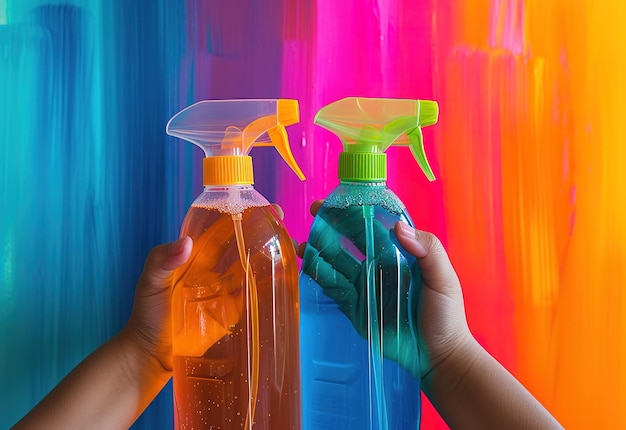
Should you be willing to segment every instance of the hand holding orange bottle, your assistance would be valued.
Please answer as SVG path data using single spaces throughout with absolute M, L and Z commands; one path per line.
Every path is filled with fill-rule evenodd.
M 154 248 L 147 257 L 144 269 L 137 284 L 132 314 L 124 328 L 85 359 L 66 376 L 44 399 L 12 428 L 17 429 L 52 429 L 85 428 L 96 429 L 129 428 L 132 424 L 171 378 L 172 368 L 170 315 L 171 311 L 169 278 L 175 269 L 186 262 L 191 253 L 192 243 L 190 238 L 184 237 L 172 243 L 160 245 Z

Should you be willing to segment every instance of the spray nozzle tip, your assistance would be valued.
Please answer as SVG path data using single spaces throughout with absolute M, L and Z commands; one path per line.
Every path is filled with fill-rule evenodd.
M 279 122 L 285 126 L 287 126 L 298 123 L 300 121 L 299 108 L 298 101 L 293 99 L 277 99 L 277 113 Z
M 428 126 L 436 124 L 438 120 L 438 115 L 439 111 L 437 102 L 428 100 L 419 100 L 419 119 L 418 121 L 420 126 Z

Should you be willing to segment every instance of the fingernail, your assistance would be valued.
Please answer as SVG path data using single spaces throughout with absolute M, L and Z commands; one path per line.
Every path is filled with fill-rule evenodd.
M 407 250 L 417 257 L 423 257 L 427 253 L 425 248 L 418 238 L 419 234 L 419 231 L 411 227 L 407 224 L 403 222 L 398 222 L 398 236 L 408 241 Z
M 186 236 L 181 238 L 180 238 L 174 242 L 172 242 L 169 246 L 167 250 L 167 254 L 170 256 L 174 256 L 179 254 L 183 251 L 184 245 L 188 237 Z
M 404 222 L 399 222 L 398 224 L 400 232 L 399 233 L 404 236 L 408 238 L 412 238 L 415 239 L 415 230 L 407 224 Z

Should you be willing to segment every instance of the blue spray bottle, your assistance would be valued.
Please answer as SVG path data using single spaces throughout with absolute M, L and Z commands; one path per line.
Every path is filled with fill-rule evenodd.
M 420 376 L 416 318 L 418 291 L 421 279 L 416 259 L 398 246 L 393 235 L 393 227 L 399 220 L 413 225 L 403 203 L 386 185 L 386 149 L 393 145 L 408 146 L 428 179 L 435 180 L 423 150 L 421 127 L 436 123 L 438 114 L 437 102 L 399 99 L 347 98 L 324 106 L 315 117 L 315 123 L 339 136 L 344 145 L 344 152 L 340 154 L 338 174 L 340 183 L 326 199 L 315 217 L 305 251 L 300 276 L 301 310 L 301 355 L 304 429 L 399 429 L 418 428 L 420 420 Z

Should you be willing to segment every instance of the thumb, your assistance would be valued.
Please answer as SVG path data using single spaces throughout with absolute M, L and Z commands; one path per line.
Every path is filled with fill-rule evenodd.
M 192 238 L 185 236 L 174 242 L 157 246 L 151 251 L 146 260 L 139 282 L 145 287 L 153 289 L 159 289 L 165 287 L 168 279 L 174 270 L 186 262 L 191 254 L 192 244 Z
M 404 222 L 398 222 L 395 226 L 395 234 L 401 246 L 411 254 L 417 257 L 424 284 L 428 287 L 440 293 L 449 294 L 458 289 L 460 285 L 458 277 L 440 240 L 434 235 L 428 232 L 414 229 Z

